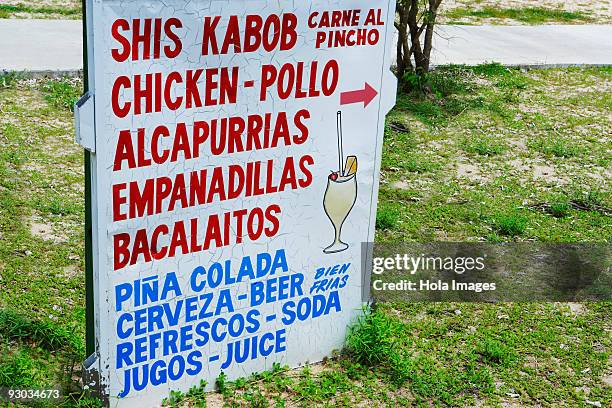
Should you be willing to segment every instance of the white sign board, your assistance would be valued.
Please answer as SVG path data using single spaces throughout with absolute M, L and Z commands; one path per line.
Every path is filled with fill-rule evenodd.
M 221 371 L 231 379 L 270 369 L 274 363 L 293 366 L 319 361 L 342 347 L 348 327 L 362 311 L 361 243 L 373 240 L 385 114 L 394 105 L 396 83 L 390 70 L 395 9 L 394 0 L 279 0 L 143 1 L 89 0 L 88 31 L 90 89 L 95 101 L 95 136 L 92 160 L 93 235 L 97 360 L 94 365 L 111 406 L 150 406 L 159 404 L 172 390 L 186 390 L 205 379 L 211 389 Z

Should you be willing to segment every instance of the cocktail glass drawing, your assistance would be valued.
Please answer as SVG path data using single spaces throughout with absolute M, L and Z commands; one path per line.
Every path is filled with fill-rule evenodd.
M 355 204 L 357 197 L 357 157 L 349 156 L 344 162 L 342 135 L 342 114 L 338 111 L 337 118 L 338 148 L 339 160 L 339 170 L 332 172 L 328 178 L 326 191 L 324 197 L 323 204 L 325 212 L 333 225 L 335 234 L 334 241 L 331 245 L 324 249 L 324 253 L 329 254 L 341 252 L 349 248 L 349 245 L 341 240 L 341 233 L 343 225 Z
M 341 240 L 341 231 L 344 223 L 356 201 L 357 193 L 357 182 L 356 173 L 348 177 L 337 177 L 335 180 L 330 176 L 324 198 L 324 209 L 334 228 L 335 232 L 334 242 L 323 251 L 326 253 L 337 253 L 345 250 L 350 246 Z

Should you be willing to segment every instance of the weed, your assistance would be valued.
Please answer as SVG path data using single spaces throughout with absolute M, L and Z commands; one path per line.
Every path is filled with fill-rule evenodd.
M 403 162 L 401 167 L 405 169 L 410 172 L 417 173 L 425 173 L 430 171 L 438 167 L 433 163 L 422 158 L 413 155 L 407 157 Z
M 398 108 L 411 112 L 415 117 L 419 118 L 422 122 L 432 126 L 437 123 L 441 123 L 446 120 L 447 114 L 444 110 L 443 106 L 437 103 L 435 99 L 427 98 L 417 95 L 413 95 L 412 97 L 408 96 L 399 96 L 397 104 Z
M 582 207 L 588 210 L 595 210 L 599 207 L 601 207 L 604 205 L 605 197 L 608 196 L 609 198 L 609 193 L 605 193 L 599 190 L 588 190 L 590 191 L 577 192 L 573 194 L 573 202 Z
M 486 338 L 478 345 L 478 352 L 487 362 L 501 365 L 505 367 L 508 367 L 517 361 L 518 357 L 515 351 L 514 351 L 508 346 L 500 342 L 490 338 Z
M 473 85 L 469 77 L 469 70 L 464 66 L 456 65 L 438 66 L 433 72 L 420 74 L 412 73 L 406 73 L 402 79 L 402 82 L 407 85 L 406 89 L 410 92 L 420 93 L 425 92 L 436 95 L 438 98 L 461 94 L 467 94 L 473 90 Z
M 429 75 L 428 80 L 434 94 L 435 94 L 439 97 L 447 97 L 451 95 L 455 95 L 468 94 L 474 90 L 473 78 L 470 76 L 468 71 L 462 66 L 451 66 L 445 66 L 437 67 L 433 73 Z
M 399 328 L 398 322 L 386 315 L 375 311 L 366 312 L 365 315 L 360 317 L 357 322 L 349 331 L 346 342 L 346 349 L 353 357 L 357 362 L 369 366 L 375 366 L 383 364 L 387 364 L 396 357 L 397 348 L 396 341 L 396 334 Z
M 540 152 L 548 156 L 554 156 L 562 158 L 570 158 L 579 155 L 582 151 L 582 149 L 575 145 L 572 141 L 558 137 L 542 137 L 537 139 L 536 139 L 528 144 L 530 148 Z
M 38 382 L 39 378 L 36 371 L 32 357 L 24 350 L 19 350 L 14 355 L 4 356 L 0 359 L 0 387 L 29 387 L 34 385 Z
M 309 369 L 305 368 L 302 372 L 300 377 L 297 383 L 292 384 L 292 388 L 299 397 L 312 403 L 319 402 L 323 402 L 327 401 L 339 392 L 345 392 L 351 389 L 351 385 L 346 374 L 340 371 L 325 371 L 315 378 Z
M 23 73 L 11 71 L 6 73 L 0 72 L 0 88 L 12 88 L 19 81 L 25 77 Z M 0 18 L 2 18 L 1 15 L 2 12 L 0 8 Z
M 33 342 L 40 346 L 50 351 L 54 351 L 62 349 L 75 350 L 82 358 L 84 355 L 84 348 L 81 339 L 75 336 L 64 328 L 50 322 L 30 320 L 12 311 L 4 309 L 0 309 L 0 335 L 10 340 L 18 340 L 24 342 Z
M 507 148 L 505 144 L 499 141 L 499 138 L 492 136 L 486 136 L 480 136 L 469 138 L 465 138 L 461 141 L 460 145 L 466 152 L 486 156 L 492 156 L 504 153 Z
M 528 85 L 532 83 L 518 68 L 512 68 L 506 67 L 498 63 L 493 62 L 465 68 L 477 75 L 493 80 L 496 87 L 502 89 L 521 90 L 526 89 Z
M 428 83 L 428 74 L 423 73 L 407 72 L 401 79 L 406 86 L 408 90 L 422 91 Z
M 216 380 L 216 385 L 217 389 L 221 394 L 225 394 L 229 389 L 228 386 L 227 375 L 222 371 L 219 375 Z
M 103 406 L 101 400 L 98 398 L 93 396 L 86 392 L 84 392 L 79 394 L 73 404 L 74 408 L 102 408 Z
M 564 218 L 570 215 L 572 207 L 568 201 L 558 201 L 550 204 L 550 214 L 556 218 Z
M 465 68 L 480 76 L 491 77 L 504 76 L 510 74 L 511 70 L 510 68 L 506 67 L 499 63 L 492 62 L 490 63 L 486 63 L 471 67 Z
M 393 229 L 397 225 L 399 217 L 398 211 L 393 208 L 387 207 L 383 207 L 378 210 L 376 217 L 376 227 L 383 230 L 388 229 Z
M 494 221 L 494 227 L 500 234 L 511 237 L 522 235 L 525 231 L 528 225 L 528 221 L 525 217 L 515 214 L 504 214 L 496 217 Z
M 438 98 L 435 94 L 427 94 L 429 95 L 415 93 L 409 96 L 407 95 L 398 97 L 397 105 L 398 109 L 404 110 L 410 113 L 428 126 L 437 127 L 447 125 L 450 119 L 459 115 L 469 110 L 481 108 L 483 105 L 481 97 L 477 95 L 473 96 L 455 95 L 442 99 Z
M 518 71 L 508 71 L 512 73 L 511 75 L 507 75 L 503 77 L 495 83 L 495 87 L 496 86 L 501 89 L 518 90 L 522 90 L 526 89 L 529 84 L 529 80 L 524 76 L 518 74 Z
M 462 367 L 453 367 L 442 365 L 426 352 L 410 358 L 406 348 L 406 342 L 410 343 L 411 331 L 416 327 L 409 327 L 382 311 L 377 310 L 365 315 L 351 329 L 347 338 L 347 351 L 353 360 L 388 374 L 388 380 L 398 388 L 408 381 L 411 392 L 418 401 L 434 400 L 450 406 L 457 406 L 456 397 L 474 387 L 484 392 L 490 392 L 494 389 L 492 377 L 487 369 L 469 361 Z M 448 335 L 448 329 L 443 325 L 432 326 L 416 324 L 421 337 L 426 338 L 429 330 L 433 337 Z
M 63 216 L 73 214 L 80 214 L 82 210 L 82 207 L 71 201 L 67 201 L 65 197 L 54 196 L 52 195 L 48 195 L 38 200 L 35 200 L 34 204 L 36 209 L 42 213 L 46 213 L 50 214 Z
M 183 403 L 187 401 L 191 402 L 190 406 L 193 406 L 197 408 L 204 408 L 206 405 L 206 394 L 205 390 L 207 385 L 207 381 L 201 380 L 199 385 L 192 387 L 185 393 L 178 391 L 171 391 L 170 396 L 163 401 L 163 405 L 168 405 L 174 408 L 180 407 L 184 405 Z
M 52 105 L 59 108 L 69 109 L 69 110 L 73 111 L 75 103 L 76 103 L 82 94 L 82 90 L 78 82 L 72 81 L 68 79 L 64 79 L 60 80 L 50 80 L 44 83 L 41 89 L 45 95 L 45 99 Z
M 267 398 L 263 395 L 259 389 L 249 390 L 245 392 L 243 397 L 245 401 L 252 408 L 268 408 L 268 402 Z
M 0 152 L 0 156 L 5 162 L 10 164 L 16 167 L 18 167 L 24 164 L 26 160 L 25 156 L 19 148 L 14 150 L 4 152 Z M 9 126 L 11 125 L 7 125 L 7 127 Z

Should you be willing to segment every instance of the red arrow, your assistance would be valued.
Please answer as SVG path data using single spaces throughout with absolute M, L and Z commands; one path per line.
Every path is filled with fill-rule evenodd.
M 373 88 L 366 82 L 364 89 L 360 90 L 345 92 L 341 93 L 341 99 L 340 104 L 343 105 L 358 103 L 363 102 L 364 108 L 368 106 L 373 99 L 378 95 L 378 92 Z

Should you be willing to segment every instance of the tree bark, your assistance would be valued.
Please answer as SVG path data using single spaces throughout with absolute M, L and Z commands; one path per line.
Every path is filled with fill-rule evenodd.
M 423 53 L 426 59 L 422 68 L 424 72 L 428 72 L 430 67 L 430 58 L 432 50 L 433 44 L 433 38 L 438 9 L 440 5 L 442 0 L 429 0 L 429 8 L 427 12 L 426 27 Z
M 408 19 L 408 9 L 400 2 L 397 3 L 397 13 L 399 17 L 399 21 L 395 23 L 395 26 L 398 31 L 397 56 L 397 74 L 399 78 L 403 77 L 405 73 L 414 70 L 411 61 L 411 55 L 409 43 L 407 23 Z
M 397 59 L 397 73 L 400 78 L 404 76 L 406 72 L 413 72 L 419 75 L 429 72 L 430 67 L 430 59 L 433 46 L 433 38 L 438 10 L 441 4 L 442 0 L 399 0 L 397 6 L 397 11 L 399 18 L 395 25 L 398 30 Z M 424 38 L 420 37 L 424 34 Z

